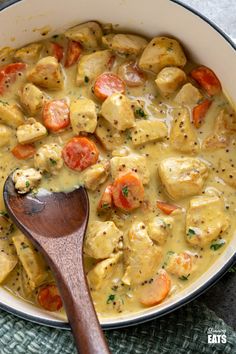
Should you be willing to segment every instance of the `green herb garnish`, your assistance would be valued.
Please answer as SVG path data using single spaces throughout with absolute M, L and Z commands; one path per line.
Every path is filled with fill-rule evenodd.
M 168 52 L 172 52 L 173 51 L 173 47 L 169 46 L 167 49 Z
M 115 294 L 110 294 L 107 299 L 106 303 L 108 304 L 114 301 L 115 299 Z
M 109 203 L 105 203 L 103 204 L 102 205 L 102 209 L 107 209 L 111 206 L 110 205 Z
M 126 131 L 126 136 L 127 140 L 132 140 L 131 131 L 129 130 Z
M 141 108 L 137 108 L 139 109 L 136 109 L 135 113 L 136 115 L 145 119 L 147 116 L 143 109 Z
M 0 100 L 0 104 L 1 103 L 5 106 L 10 104 L 6 101 Z
M 89 82 L 89 77 L 87 76 L 84 77 L 84 82 L 87 83 Z
M 178 278 L 183 281 L 185 281 L 189 279 L 187 278 L 191 275 L 189 274 L 186 276 L 182 276 Z
M 9 216 L 7 212 L 5 211 L 0 211 L 0 215 L 5 217 L 9 218 Z
M 26 188 L 29 188 L 30 187 L 30 183 L 31 182 L 27 181 L 25 183 Z
M 21 244 L 21 249 L 26 249 L 30 247 L 24 243 Z
M 192 235 L 196 235 L 195 229 L 194 231 L 192 228 L 189 228 L 187 234 L 189 237 L 194 236 Z
M 219 240 L 218 242 L 211 244 L 210 249 L 216 251 L 220 248 L 225 244 L 225 241 L 223 240 Z
M 51 158 L 49 159 L 52 164 L 53 165 L 57 164 L 57 161 Z
M 128 197 L 128 188 L 129 187 L 125 186 L 122 188 L 122 194 L 126 197 Z

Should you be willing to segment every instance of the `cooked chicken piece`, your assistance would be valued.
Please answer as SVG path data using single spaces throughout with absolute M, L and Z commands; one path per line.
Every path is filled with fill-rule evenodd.
M 87 233 L 84 246 L 84 252 L 89 256 L 96 259 L 103 259 L 111 257 L 112 254 L 118 250 L 123 248 L 123 234 L 116 226 L 113 221 L 107 221 L 103 222 L 99 221 L 94 221 L 90 223 Z
M 183 86 L 175 97 L 174 101 L 178 103 L 181 105 L 187 105 L 194 106 L 198 104 L 199 102 L 203 97 L 199 90 L 194 86 L 190 83 L 188 83 Z
M 182 67 L 186 64 L 186 58 L 184 53 L 178 41 L 171 38 L 163 37 L 154 37 L 149 43 L 144 50 L 139 61 L 139 67 L 144 70 L 148 70 L 155 73 L 159 73 L 159 71 L 165 67 L 169 66 L 173 66 Z
M 24 123 L 27 123 L 19 126 L 16 133 L 18 141 L 21 144 L 26 144 L 34 142 L 41 140 L 47 136 L 47 131 L 45 127 L 39 122 L 37 122 L 34 118 L 30 118 Z
M 38 59 L 42 48 L 42 44 L 40 43 L 32 43 L 22 48 L 18 49 L 15 53 L 14 57 L 16 61 L 20 61 L 26 63 L 30 63 L 28 64 L 35 63 Z
M 8 145 L 9 145 L 11 136 L 11 129 L 6 126 L 2 124 L 0 124 L 0 147 L 2 147 Z
M 47 266 L 42 256 L 34 247 L 27 237 L 20 232 L 16 232 L 18 233 L 12 237 L 12 240 L 16 249 L 17 254 L 23 266 L 23 267 L 27 274 L 29 280 L 29 284 L 32 289 L 34 289 L 42 284 L 46 279 L 48 277 Z
M 162 249 L 154 244 L 149 237 L 147 231 L 145 224 L 142 222 L 136 222 L 131 225 L 128 236 L 125 240 L 124 257 L 125 255 L 125 267 L 126 265 L 125 273 L 122 279 L 123 282 L 128 285 L 138 285 L 154 276 L 161 261 L 162 257 Z
M 173 252 L 168 252 L 165 266 L 166 271 L 167 271 L 172 274 L 175 275 L 181 279 L 186 280 L 191 273 L 192 272 L 193 264 L 193 256 L 186 252 L 177 253 Z
M 148 225 L 148 234 L 151 239 L 155 241 L 160 245 L 162 245 L 166 243 L 167 239 L 172 233 L 172 229 L 174 220 L 172 217 L 168 216 L 161 216 L 159 217 L 155 217 Z
M 0 122 L 2 122 L 7 125 L 14 128 L 18 127 L 20 125 L 24 124 L 25 120 L 24 121 L 24 116 L 22 112 L 17 105 L 13 104 L 9 104 L 4 102 L 5 101 L 0 101 Z
M 109 62 L 110 59 L 113 53 L 109 50 L 103 50 L 101 51 L 97 51 L 93 53 L 82 56 L 78 63 L 78 67 L 76 80 L 76 84 L 79 86 L 87 83 L 88 81 L 91 82 L 98 76 L 103 73 L 103 72 L 108 70 Z
M 186 75 L 184 71 L 179 68 L 175 67 L 166 67 L 161 70 L 158 74 L 156 79 L 155 82 L 160 92 L 163 96 L 168 96 L 168 95 L 173 93 L 183 85 L 186 81 Z
M 111 151 L 118 147 L 116 146 L 122 145 L 124 141 L 124 137 L 121 132 L 120 132 L 115 128 L 107 121 L 104 118 L 100 117 L 98 121 L 97 126 L 95 132 L 96 137 L 97 137 L 103 146 L 106 150 Z
M 8 47 L 4 47 L 0 49 L 0 65 L 5 65 L 11 63 L 12 63 L 15 51 L 15 49 Z
M 33 168 L 30 168 L 26 169 L 17 169 L 13 174 L 12 178 L 15 185 L 15 187 L 18 193 L 23 194 L 24 194 L 30 191 L 34 188 L 37 187 L 42 178 L 42 176 L 41 172 Z
M 166 137 L 168 133 L 167 127 L 165 123 L 161 121 L 157 120 L 150 121 L 146 120 L 140 120 L 135 122 L 135 127 L 131 130 L 131 134 L 132 142 L 135 146 L 147 143 L 152 141 L 159 140 L 160 140 Z
M 120 156 L 113 157 L 110 161 L 112 179 L 116 179 L 120 174 L 124 174 L 130 171 L 137 173 L 137 174 L 141 180 L 144 185 L 149 183 L 150 177 L 150 173 L 147 164 L 147 159 L 145 156 L 135 155 L 127 155 L 129 156 L 119 157 Z
M 220 159 L 219 162 L 219 176 L 223 179 L 225 183 L 234 188 L 236 188 L 236 169 L 235 165 L 231 162 L 224 160 Z
M 0 270 L 1 268 L 0 277 L 0 284 L 2 283 L 15 267 L 18 262 L 17 256 L 5 253 L 6 252 L 0 252 Z
M 110 279 L 114 272 L 121 258 L 122 254 L 122 252 L 118 252 L 111 257 L 100 262 L 96 264 L 96 265 L 92 270 L 91 269 L 87 275 L 90 288 L 90 289 L 94 290 L 98 290 L 103 286 L 106 281 Z
M 204 183 L 208 176 L 208 167 L 206 163 L 198 158 L 183 157 L 177 158 L 173 157 L 162 160 L 159 165 L 158 170 L 161 181 L 165 187 L 166 191 L 171 198 L 175 200 L 183 198 L 201 193 Z
M 108 161 L 104 160 L 86 169 L 83 173 L 82 178 L 84 182 L 85 187 L 90 190 L 94 191 L 102 184 L 107 180 L 109 173 L 109 169 L 110 165 Z
M 28 114 L 33 116 L 40 111 L 43 106 L 45 99 L 45 97 L 42 91 L 34 85 L 30 83 L 26 83 L 28 84 L 25 84 L 20 95 L 20 100 L 21 104 L 25 110 Z
M 81 131 L 82 132 L 92 133 L 95 131 L 97 124 L 97 119 L 96 108 L 95 104 L 92 100 L 85 98 L 81 98 L 74 100 L 70 105 L 70 119 L 73 131 L 75 135 L 79 135 Z
M 214 240 L 226 230 L 229 226 L 229 219 L 224 209 L 224 202 L 220 197 L 216 196 L 198 196 L 190 200 L 190 205 L 186 215 L 186 234 L 187 240 L 190 244 L 201 247 L 205 246 Z
M 103 33 L 101 28 L 99 24 L 96 22 L 90 21 L 92 22 L 87 22 L 76 26 L 69 29 L 65 32 L 65 36 L 70 39 L 77 42 L 81 43 L 85 49 L 86 48 L 93 49 L 98 47 L 100 45 Z
M 52 144 L 46 144 L 39 148 L 34 156 L 34 164 L 35 168 L 45 172 L 45 171 L 53 175 L 56 175 L 61 169 L 63 167 L 62 150 L 61 146 L 55 143 L 50 143 Z
M 174 149 L 181 152 L 194 154 L 198 152 L 199 148 L 199 145 L 196 130 L 191 123 L 188 109 L 184 107 L 180 107 L 172 110 L 172 115 L 173 119 L 171 128 L 170 137 L 170 144 L 172 147 Z
M 221 110 L 219 114 L 216 118 L 213 133 L 211 134 L 206 138 L 204 140 L 202 144 L 202 149 L 207 150 L 214 150 L 224 148 L 228 146 L 230 141 L 230 132 L 227 127 L 228 124 L 227 115 L 224 110 Z
M 139 36 L 130 34 L 109 34 L 107 35 L 102 37 L 103 44 L 109 47 L 109 48 L 122 54 L 125 54 L 138 55 L 143 51 L 147 44 L 147 40 Z
M 133 111 L 131 107 L 131 102 L 125 95 L 118 93 L 114 93 L 105 100 L 102 105 L 101 110 L 101 115 L 118 130 L 123 131 L 134 126 L 135 122 L 135 119 Z
M 27 74 L 27 79 L 31 82 L 43 88 L 45 88 L 51 90 L 60 90 L 63 88 L 64 84 L 64 78 L 62 72 L 61 66 L 58 62 L 56 58 L 52 56 L 48 56 L 43 58 L 39 60 L 32 70 Z

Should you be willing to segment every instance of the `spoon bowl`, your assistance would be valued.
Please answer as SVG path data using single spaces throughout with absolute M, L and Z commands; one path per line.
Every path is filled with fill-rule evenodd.
M 97 317 L 89 291 L 83 264 L 83 243 L 89 216 L 89 200 L 85 187 L 80 187 L 68 193 L 61 192 L 57 193 L 52 193 L 45 190 L 41 190 L 36 194 L 31 193 L 22 195 L 16 192 L 11 174 L 5 182 L 3 194 L 6 208 L 11 219 L 16 225 L 34 244 L 45 257 L 54 273 L 63 301 L 67 315 L 75 340 L 76 345 L 80 353 L 110 353 Z

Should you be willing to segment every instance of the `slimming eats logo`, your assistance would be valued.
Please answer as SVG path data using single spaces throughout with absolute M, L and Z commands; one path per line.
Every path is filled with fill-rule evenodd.
M 227 342 L 226 330 L 224 329 L 215 329 L 210 327 L 207 331 L 208 340 L 208 344 L 223 343 L 223 344 Z

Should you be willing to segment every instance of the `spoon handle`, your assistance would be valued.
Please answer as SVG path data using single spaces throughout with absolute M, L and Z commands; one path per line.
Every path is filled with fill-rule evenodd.
M 63 299 L 64 305 L 67 315 L 74 337 L 77 348 L 80 354 L 106 354 L 110 352 L 96 314 L 88 287 L 86 277 L 84 272 L 82 252 L 81 248 L 75 238 L 74 247 L 71 247 L 73 244 L 72 240 L 69 241 L 66 249 L 66 244 L 59 241 L 57 251 L 53 256 L 50 251 L 50 263 L 53 270 Z M 76 248 L 78 252 L 74 252 Z

